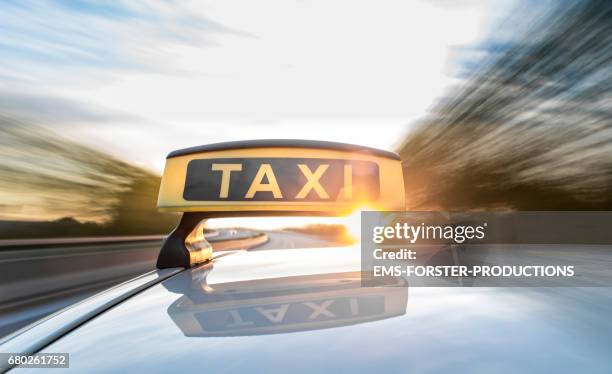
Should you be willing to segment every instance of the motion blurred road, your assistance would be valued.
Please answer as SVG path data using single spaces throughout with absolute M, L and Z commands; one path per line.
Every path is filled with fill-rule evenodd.
M 0 336 L 4 336 L 34 321 L 107 288 L 154 269 L 162 239 L 122 243 L 95 243 L 82 245 L 60 246 L 49 248 L 8 249 L 0 251 Z M 269 240 L 253 250 L 261 250 L 331 246 L 335 243 L 301 233 L 277 231 L 266 231 Z M 245 237 L 245 230 L 221 230 L 215 240 Z
M 313 248 L 322 247 L 337 246 L 338 244 L 328 240 L 309 235 L 294 232 L 284 231 L 265 231 L 268 236 L 268 241 L 264 244 L 252 249 L 255 250 L 268 250 L 281 249 L 304 248 Z

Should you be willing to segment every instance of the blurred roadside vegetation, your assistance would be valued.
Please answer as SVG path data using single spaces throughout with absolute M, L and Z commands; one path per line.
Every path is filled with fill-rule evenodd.
M 156 212 L 156 202 L 160 177 L 152 172 L 119 160 L 107 154 L 92 149 L 57 135 L 45 129 L 10 118 L 0 116 L 0 235 L 0 239 L 25 238 L 161 234 L 169 232 L 178 219 L 176 215 Z
M 431 116 L 415 126 L 398 149 L 404 164 L 408 209 L 433 209 L 456 210 L 487 209 L 550 210 L 612 210 L 612 1 L 547 2 L 546 8 L 538 11 L 517 9 L 484 46 L 477 54 L 487 56 L 483 59 L 467 61 L 462 83 L 433 109 Z

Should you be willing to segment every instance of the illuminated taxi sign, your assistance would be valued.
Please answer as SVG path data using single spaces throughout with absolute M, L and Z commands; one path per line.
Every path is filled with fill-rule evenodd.
M 190 212 L 259 211 L 290 211 L 335 214 L 347 213 L 355 208 L 365 205 L 381 210 L 400 210 L 404 208 L 404 194 L 401 164 L 397 155 L 390 152 L 339 143 L 304 141 L 275 140 L 222 143 L 176 151 L 168 156 L 160 190 L 158 206 L 161 210 Z

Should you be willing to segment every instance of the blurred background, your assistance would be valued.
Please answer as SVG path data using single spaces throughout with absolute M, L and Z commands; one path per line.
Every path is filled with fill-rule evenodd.
M 267 138 L 302 138 L 349 142 L 398 151 L 404 162 L 408 209 L 612 210 L 612 3 L 605 1 L 382 1 L 263 1 L 185 2 L 7 1 L 0 3 L 0 239 L 164 234 L 170 230 L 178 218 L 174 215 L 158 213 L 154 207 L 165 155 L 174 149 L 221 141 Z

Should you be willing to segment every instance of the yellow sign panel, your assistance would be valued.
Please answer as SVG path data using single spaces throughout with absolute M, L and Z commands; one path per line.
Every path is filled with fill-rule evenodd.
M 168 156 L 159 194 L 158 209 L 166 211 L 195 212 L 260 212 L 293 212 L 313 214 L 347 214 L 357 208 L 367 207 L 379 210 L 404 210 L 404 188 L 401 163 L 397 155 L 390 152 L 339 143 L 307 141 L 287 141 L 277 140 L 222 143 L 176 151 Z

